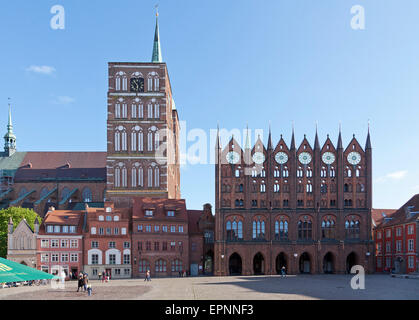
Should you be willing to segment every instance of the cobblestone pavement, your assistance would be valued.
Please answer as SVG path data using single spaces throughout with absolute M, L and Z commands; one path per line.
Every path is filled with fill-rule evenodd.
M 89 297 L 83 292 L 76 293 L 77 282 L 67 282 L 65 289 L 53 289 L 49 286 L 10 288 L 0 289 L 0 299 L 18 299 L 55 300 L 53 299 L 74 300 L 128 299 L 145 300 L 155 299 L 166 300 L 193 300 L 197 299 L 244 300 L 273 299 L 277 300 L 328 299 L 350 299 L 357 300 L 380 299 L 419 299 L 419 280 L 395 278 L 388 275 L 366 275 L 365 290 L 353 290 L 350 285 L 351 275 L 302 275 L 294 276 L 283 278 L 276 276 L 255 276 L 221 277 L 160 278 L 147 282 L 138 279 L 120 280 L 112 280 L 108 283 L 102 283 L 98 281 L 90 281 L 94 293 Z

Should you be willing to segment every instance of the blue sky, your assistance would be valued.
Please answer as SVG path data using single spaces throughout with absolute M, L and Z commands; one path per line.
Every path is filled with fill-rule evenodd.
M 200 128 L 207 132 L 218 125 L 229 130 L 235 128 L 268 129 L 270 119 L 275 144 L 282 133 L 286 141 L 290 141 L 292 120 L 295 124 L 297 144 L 302 141 L 304 133 L 313 143 L 316 120 L 321 144 L 325 141 L 327 133 L 336 143 L 340 121 L 344 144 L 349 143 L 353 133 L 364 147 L 369 119 L 373 149 L 373 205 L 377 208 L 398 208 L 414 194 L 419 192 L 419 171 L 417 163 L 419 157 L 417 120 L 419 116 L 419 51 L 417 14 L 419 2 L 415 0 L 318 0 L 269 0 L 212 1 L 160 0 L 160 31 L 163 59 L 168 65 L 174 96 L 181 120 L 186 120 L 187 129 Z M 0 85 L 0 126 L 5 132 L 7 121 L 7 97 L 12 97 L 14 129 L 19 151 L 106 151 L 106 137 L 107 61 L 150 61 L 154 28 L 154 1 L 123 0 L 117 1 L 82 0 L 28 1 L 14 0 L 0 3 L 1 70 Z M 214 166 L 209 164 L 183 166 L 181 174 L 181 191 L 190 208 L 200 208 L 204 202 L 214 203 Z M 50 29 L 51 7 L 57 4 L 65 6 L 65 30 Z M 365 30 L 352 30 L 350 23 L 352 18 L 351 7 L 359 3 L 365 7 Z

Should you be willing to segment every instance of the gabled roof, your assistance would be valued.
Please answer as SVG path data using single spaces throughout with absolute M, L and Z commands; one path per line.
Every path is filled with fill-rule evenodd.
M 373 228 L 374 227 L 378 227 L 384 220 L 385 217 L 389 218 L 398 210 L 396 209 L 372 209 L 371 213 L 372 217 Z
M 391 215 L 391 220 L 387 221 L 383 221 L 377 228 L 383 228 L 396 225 L 403 224 L 416 221 L 419 219 L 419 194 L 416 194 L 400 208 Z
M 184 199 L 167 199 L 161 198 L 138 197 L 134 198 L 133 211 L 132 215 L 133 219 L 141 219 L 145 218 L 145 210 L 153 210 L 153 217 L 166 217 L 166 211 L 171 210 L 175 210 L 175 217 L 184 219 L 188 219 L 187 218 L 186 204 Z

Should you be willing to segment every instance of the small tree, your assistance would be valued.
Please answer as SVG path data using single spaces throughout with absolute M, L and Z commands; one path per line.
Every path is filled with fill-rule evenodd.
M 36 212 L 31 209 L 24 208 L 18 207 L 8 207 L 10 208 L 0 210 L 0 257 L 6 258 L 7 254 L 8 223 L 11 217 L 15 228 L 16 228 L 22 219 L 26 219 L 27 222 L 33 231 L 34 225 L 35 219 L 38 219 L 40 225 L 42 219 L 38 215 Z

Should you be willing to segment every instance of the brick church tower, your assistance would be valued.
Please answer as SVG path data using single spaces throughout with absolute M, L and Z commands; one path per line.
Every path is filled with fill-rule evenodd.
M 178 139 L 179 131 L 179 124 L 178 115 L 172 94 L 167 65 L 163 62 L 160 45 L 158 19 L 157 13 L 152 58 L 151 62 L 112 62 L 108 63 L 107 128 L 107 187 L 106 196 L 107 200 L 114 201 L 117 206 L 131 206 L 131 197 L 139 196 L 176 199 L 180 199 L 180 176 Z

